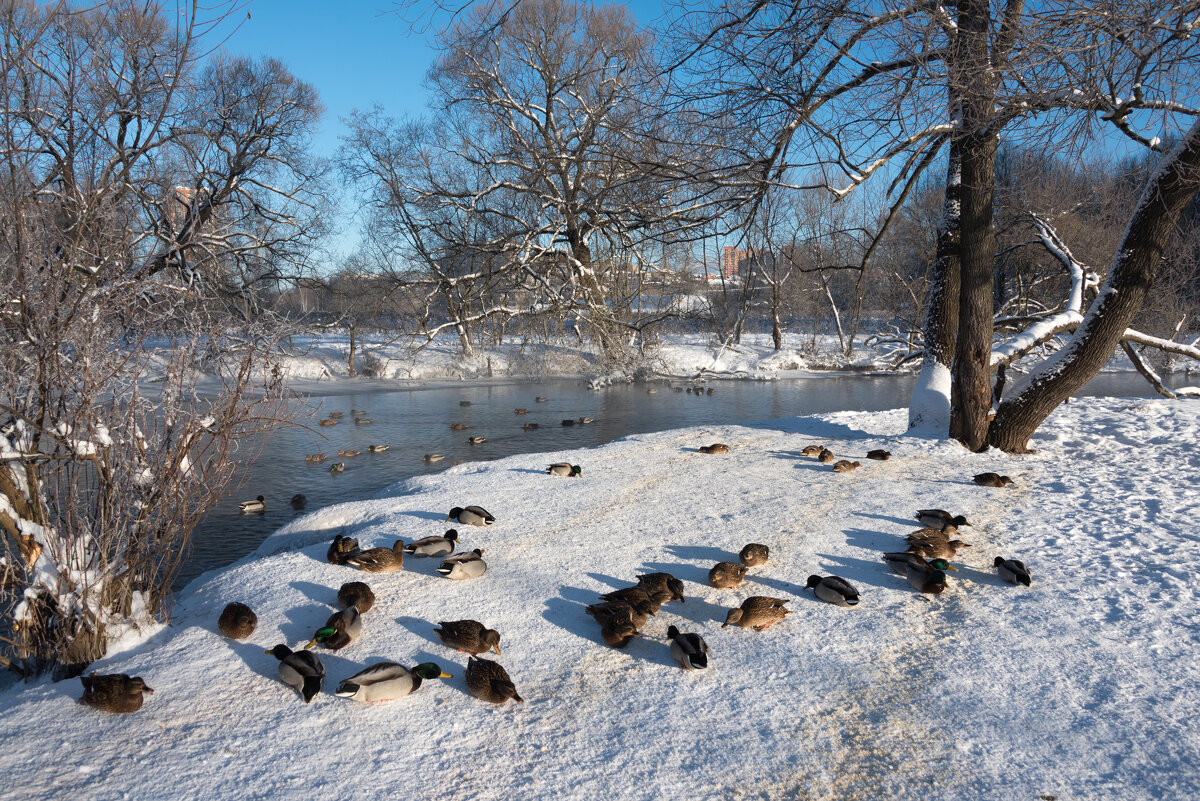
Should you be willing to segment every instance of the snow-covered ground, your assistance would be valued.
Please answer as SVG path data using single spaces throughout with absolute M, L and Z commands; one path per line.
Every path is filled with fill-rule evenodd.
M 905 412 L 845 413 L 633 436 L 599 448 L 468 464 L 392 487 L 378 499 L 320 509 L 272 535 L 254 556 L 194 581 L 179 597 L 172 626 L 94 667 L 143 677 L 156 692 L 136 714 L 115 717 L 77 705 L 79 681 L 39 682 L 0 692 L 0 758 L 5 798 L 155 799 L 242 798 L 727 799 L 1192 799 L 1200 795 L 1200 609 L 1194 577 L 1200 572 L 1200 406 L 1187 402 L 1088 398 L 1061 407 L 1034 441 L 1035 455 L 970 454 L 948 441 L 904 437 Z M 499 519 L 492 528 L 461 528 L 466 548 L 483 547 L 490 570 L 481 579 L 453 583 L 435 576 L 436 560 L 409 559 L 401 573 L 372 577 L 324 562 L 327 543 L 337 532 L 356 536 L 366 548 L 441 532 L 449 507 L 482 504 Z M 276 677 L 277 661 L 263 649 L 304 643 L 329 615 L 340 583 L 365 577 L 378 597 L 359 641 L 339 652 L 319 651 L 327 671 L 326 690 L 308 706 Z M 898 549 L 921 507 L 945 507 L 974 521 L 947 593 L 921 598 L 880 562 L 880 552 Z M 607 648 L 583 605 L 645 571 L 671 571 L 686 583 L 687 603 L 666 605 L 625 651 Z M 438 620 L 475 618 L 501 631 L 501 658 L 527 703 L 495 707 L 466 694 L 463 655 L 444 647 L 431 632 Z M 331 695 L 338 680 L 384 658 L 410 665 L 431 659 L 453 674 L 400 701 L 367 706 Z M 717 590 L 704 583 L 708 569 L 752 541 L 769 544 L 773 558 L 736 590 Z M 721 626 L 727 610 L 751 594 L 788 598 L 792 616 L 763 632 Z M 705 672 L 682 672 L 671 659 L 664 633 L 671 624 L 707 637 L 713 665 Z M 809 573 L 844 575 L 862 591 L 862 604 L 850 610 L 818 602 L 803 586 Z M 248 642 L 227 641 L 215 629 L 220 609 L 238 599 L 258 612 L 258 630 Z M 798 452 L 809 443 L 829 443 L 837 455 L 863 460 L 860 470 L 840 475 Z M 1025 559 L 1034 577 L 1031 589 L 1002 584 L 991 565 L 995 555 Z M 987 469 L 1009 474 L 1018 486 L 1004 490 L 978 487 L 969 476 Z M 545 465 L 560 460 L 583 465 L 583 479 L 549 478 Z M 698 444 L 729 443 L 728 456 L 698 455 Z M 876 446 L 894 452 L 888 463 L 860 459 Z

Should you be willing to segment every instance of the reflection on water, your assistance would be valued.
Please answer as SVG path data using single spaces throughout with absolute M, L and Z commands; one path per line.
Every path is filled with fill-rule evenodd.
M 221 501 L 203 520 L 194 533 L 192 552 L 176 582 L 177 589 L 202 572 L 231 562 L 253 551 L 269 533 L 303 513 L 290 506 L 292 495 L 305 494 L 309 511 L 335 503 L 374 497 L 381 489 L 408 477 L 440 471 L 455 461 L 487 461 L 516 454 L 596 446 L 627 435 L 698 425 L 727 424 L 844 410 L 878 411 L 906 406 L 914 377 L 840 375 L 806 379 L 708 382 L 714 395 L 676 392 L 667 383 L 622 385 L 594 391 L 580 380 L 527 381 L 505 384 L 464 384 L 457 386 L 309 396 L 321 419 L 336 411 L 345 414 L 337 426 L 286 430 L 271 437 L 240 488 Z M 1082 395 L 1153 396 L 1153 390 L 1136 374 L 1104 374 L 1086 388 Z M 242 515 L 237 501 L 261 494 L 268 500 L 263 514 Z M 354 409 L 364 410 L 373 422 L 356 426 L 351 416 Z M 330 457 L 322 464 L 306 463 L 304 456 L 319 451 Z M 589 425 L 562 426 L 563 419 L 595 418 Z M 329 472 L 333 462 L 345 462 L 345 471 L 335 476 Z M 368 453 L 371 444 L 388 444 L 386 453 Z M 425 463 L 426 453 L 444 454 L 442 462 Z M 362 451 L 357 457 L 339 458 L 340 449 Z M 470 436 L 485 436 L 486 442 L 474 446 L 467 441 Z M 468 429 L 451 431 L 453 422 L 466 423 Z M 537 429 L 525 430 L 525 423 L 537 423 Z M 514 414 L 515 408 L 526 408 L 527 414 Z

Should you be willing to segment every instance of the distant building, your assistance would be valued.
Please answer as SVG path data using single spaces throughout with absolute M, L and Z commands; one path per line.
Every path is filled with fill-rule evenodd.
M 733 246 L 725 246 L 722 251 L 721 272 L 722 277 L 730 278 L 741 274 L 743 263 L 750 259 L 764 255 L 769 251 L 750 249 L 740 249 Z

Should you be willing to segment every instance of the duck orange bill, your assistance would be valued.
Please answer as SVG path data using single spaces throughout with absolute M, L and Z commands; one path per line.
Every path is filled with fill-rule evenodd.
M 955 572 L 959 572 L 958 569 L 951 565 L 947 564 L 945 569 L 948 570 Z
M 440 672 L 440 674 L 437 678 L 451 678 L 454 677 L 450 674 L 444 672 Z
M 317 639 L 313 639 L 307 643 L 304 647 L 306 649 L 311 649 L 315 647 L 318 643 Z
M 493 648 L 497 654 L 498 655 L 502 655 L 501 650 L 498 644 L 497 644 L 493 646 Z

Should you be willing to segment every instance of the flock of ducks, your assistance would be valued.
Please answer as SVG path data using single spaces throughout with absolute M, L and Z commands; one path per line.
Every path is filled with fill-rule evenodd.
M 364 615 L 375 606 L 375 594 L 364 581 L 347 581 L 338 590 L 338 608 L 304 646 L 294 651 L 284 642 L 264 651 L 277 659 L 279 680 L 296 690 L 306 704 L 324 687 L 325 669 L 313 648 L 340 650 L 362 637 Z M 459 532 L 451 528 L 443 534 L 405 542 L 398 538 L 392 546 L 362 549 L 355 538 L 338 534 L 328 546 L 326 561 L 371 573 L 393 573 L 403 569 L 405 557 L 441 558 L 437 574 L 452 580 L 473 580 L 487 571 L 482 548 L 458 553 Z M 939 594 L 946 588 L 946 571 L 956 571 L 949 561 L 970 544 L 956 538 L 959 528 L 972 525 L 965 517 L 939 509 L 920 509 L 915 515 L 922 528 L 905 535 L 906 550 L 883 553 L 883 561 L 921 594 Z M 683 582 L 666 572 L 639 575 L 635 584 L 603 594 L 585 610 L 600 626 L 600 639 L 610 647 L 623 648 L 642 634 L 646 621 L 668 603 L 685 601 Z M 492 650 L 500 656 L 500 633 L 475 620 L 440 621 L 434 632 L 447 647 L 469 655 L 465 675 L 468 691 L 489 703 L 524 702 L 510 676 L 499 663 L 479 656 Z M 334 695 L 365 703 L 392 701 L 417 691 L 424 681 L 452 677 L 433 661 L 409 667 L 386 660 L 372 664 L 339 682 Z M 80 703 L 114 713 L 131 713 L 141 708 L 144 694 L 154 693 L 140 676 L 92 674 L 81 678 L 84 690 Z M 728 611 L 722 627 L 735 626 L 762 631 L 791 615 L 785 598 L 752 596 Z M 749 570 L 770 562 L 769 546 L 750 542 L 738 553 L 738 562 L 718 561 L 708 573 L 708 583 L 719 590 L 740 587 Z M 684 670 L 706 669 L 709 663 L 709 646 L 701 635 L 669 625 L 665 636 L 672 657 Z M 860 592 L 844 577 L 811 575 L 805 584 L 819 600 L 843 607 L 859 605 Z M 221 634 L 240 641 L 253 636 L 258 618 L 249 606 L 235 601 L 224 608 L 217 622 Z M 478 505 L 451 508 L 444 520 L 482 528 L 494 524 L 496 517 Z M 1031 577 L 1023 561 L 996 556 L 993 563 L 1002 581 L 1030 587 Z M 840 472 L 850 472 L 861 463 L 837 459 L 827 446 L 811 445 L 801 451 Z M 1010 477 L 983 472 L 972 478 L 978 485 L 1001 488 L 1014 485 Z M 558 477 L 582 477 L 582 467 L 564 462 L 549 465 L 546 473 Z M 266 507 L 261 495 L 240 505 L 243 512 L 259 512 Z M 722 442 L 697 448 L 704 454 L 728 454 L 731 448 Z M 881 449 L 867 452 L 866 459 L 885 461 L 892 455 Z M 357 421 L 366 413 L 351 410 Z M 335 424 L 342 413 L 332 413 L 330 418 Z M 359 452 L 340 451 L 345 457 Z

